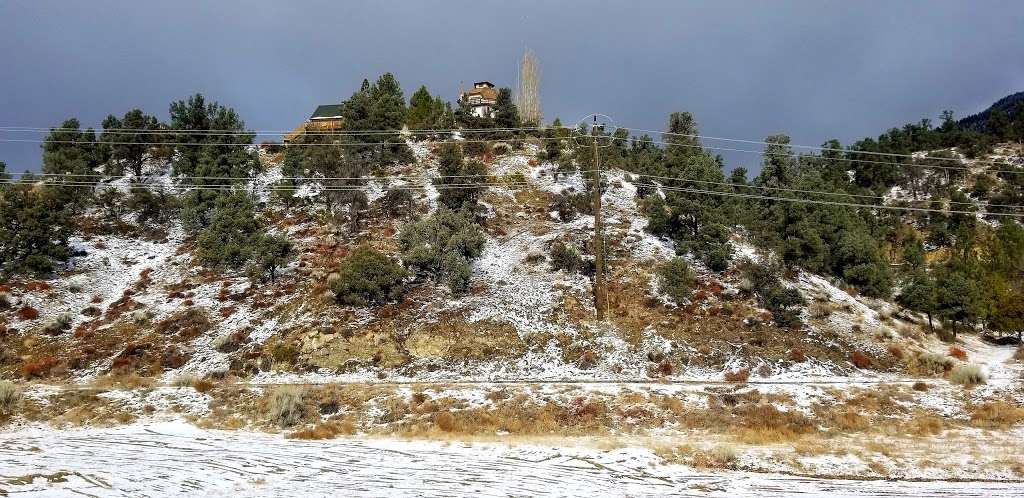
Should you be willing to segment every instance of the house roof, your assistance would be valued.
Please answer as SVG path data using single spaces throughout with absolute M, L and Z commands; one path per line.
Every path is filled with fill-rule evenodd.
M 474 83 L 474 87 L 480 87 L 484 86 L 489 88 L 493 88 L 495 85 L 492 83 L 488 81 L 480 81 Z
M 474 88 L 466 91 L 464 96 L 468 97 L 474 95 L 478 95 L 482 98 L 486 100 L 496 100 L 498 94 L 497 90 L 493 88 Z
M 329 105 L 319 105 L 310 117 L 311 120 L 316 119 L 334 118 L 341 117 L 342 113 L 342 104 L 331 104 Z

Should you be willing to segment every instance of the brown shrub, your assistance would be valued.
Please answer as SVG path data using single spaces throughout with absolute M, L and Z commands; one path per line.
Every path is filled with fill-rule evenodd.
M 456 420 L 452 413 L 445 411 L 436 414 L 434 419 L 435 423 L 439 429 L 445 432 L 453 432 L 456 427 Z
M 1002 400 L 985 403 L 974 407 L 971 414 L 971 421 L 973 425 L 986 428 L 999 428 L 1004 429 L 1017 424 L 1024 422 L 1024 408 L 1014 403 Z
M 304 402 L 305 389 L 300 386 L 292 386 L 279 386 L 265 395 L 266 417 L 269 421 L 283 427 L 290 427 L 301 421 L 310 411 Z
M 923 392 L 928 390 L 929 389 L 929 385 L 928 384 L 924 382 L 918 381 L 913 384 L 912 389 L 916 391 L 920 391 Z
M 827 417 L 833 427 L 843 431 L 862 431 L 866 429 L 870 426 L 870 422 L 869 418 L 849 408 L 841 410 L 830 412 Z
M 790 361 L 797 363 L 801 363 L 807 361 L 807 356 L 800 348 L 795 348 L 789 351 L 789 357 Z
M 24 363 L 21 368 L 21 372 L 24 377 L 28 379 L 35 378 L 40 378 L 46 376 L 58 363 L 55 357 L 51 356 L 44 356 L 44 357 Z
M 891 355 L 898 360 L 903 358 L 903 351 L 901 347 L 897 345 L 893 344 L 888 346 L 888 350 Z
M 690 463 L 693 467 L 700 468 L 732 469 L 736 466 L 738 459 L 736 451 L 732 446 L 720 445 L 712 448 L 706 451 L 700 451 L 693 453 Z
M 191 339 L 199 336 L 207 332 L 212 329 L 212 325 L 206 314 L 202 310 L 195 308 L 188 308 L 188 309 L 178 312 L 155 324 L 154 329 L 158 334 L 167 335 L 176 334 L 182 338 L 187 339 Z
M 19 308 L 18 314 L 19 318 L 23 320 L 33 320 L 38 318 L 39 314 L 36 309 L 26 305 L 20 309 Z
M 31 281 L 26 283 L 24 287 L 26 291 L 32 292 L 49 290 L 51 287 L 47 282 L 43 281 Z
M 918 375 L 936 375 L 945 373 L 953 369 L 955 362 L 947 356 L 937 353 L 920 353 L 908 359 L 907 363 L 908 371 L 913 374 Z
M 815 425 L 805 415 L 797 411 L 781 411 L 771 404 L 762 403 L 754 405 L 745 404 L 734 409 L 734 413 L 737 417 L 741 430 L 738 435 L 740 439 L 745 442 L 759 444 L 791 440 L 799 436 L 814 431 Z
M 745 382 L 749 379 L 750 373 L 750 368 L 744 368 L 738 370 L 725 372 L 724 377 L 725 381 L 730 382 Z
M 987 383 L 987 376 L 979 365 L 971 364 L 959 364 L 950 371 L 948 378 L 951 383 L 961 385 L 967 387 L 971 387 Z
M 332 439 L 340 435 L 353 435 L 356 431 L 354 423 L 348 419 L 342 420 L 330 420 L 286 434 L 287 439 L 315 440 Z
M 870 367 L 872 363 L 872 359 L 863 353 L 858 351 L 854 351 L 851 355 L 850 361 L 858 368 L 865 369 Z
M 211 380 L 203 378 L 205 379 L 196 379 L 191 382 L 191 387 L 196 391 L 200 393 L 204 393 L 208 392 L 214 388 L 214 384 Z
M 944 427 L 944 422 L 942 418 L 931 415 L 917 415 L 904 426 L 906 431 L 911 434 L 921 436 L 928 436 L 940 434 Z
M 967 361 L 967 353 L 962 349 L 956 346 L 949 346 L 949 355 L 961 361 Z

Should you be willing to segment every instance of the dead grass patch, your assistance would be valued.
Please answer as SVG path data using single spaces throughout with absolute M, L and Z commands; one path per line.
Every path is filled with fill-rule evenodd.
M 734 412 L 738 419 L 739 430 L 736 435 L 739 441 L 750 444 L 767 444 L 793 440 L 815 431 L 815 425 L 802 413 L 795 411 L 782 411 L 770 404 L 758 404 L 756 405 L 743 405 L 737 408 Z
M 286 439 L 317 440 L 332 439 L 342 435 L 354 435 L 356 432 L 356 427 L 354 423 L 350 418 L 338 420 L 329 420 L 291 432 L 285 435 Z
M 125 389 L 129 390 L 133 389 L 150 388 L 155 384 L 154 379 L 150 377 L 144 377 L 133 373 L 115 374 L 114 373 L 96 377 L 91 384 L 94 386 L 103 389 Z
M 156 323 L 153 330 L 160 335 L 176 335 L 184 339 L 192 339 L 208 332 L 212 330 L 213 326 L 206 313 L 196 307 L 191 307 L 185 310 L 180 311 Z
M 985 428 L 992 428 L 1005 429 L 1017 424 L 1024 422 L 1024 408 L 1014 403 L 1003 400 L 999 400 L 981 404 L 972 408 L 971 413 L 971 423 L 975 426 Z

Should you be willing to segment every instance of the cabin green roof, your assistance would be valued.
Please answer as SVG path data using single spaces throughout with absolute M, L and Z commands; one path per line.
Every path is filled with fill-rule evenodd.
M 342 112 L 342 104 L 333 104 L 329 105 L 319 105 L 309 119 L 330 118 L 341 116 Z

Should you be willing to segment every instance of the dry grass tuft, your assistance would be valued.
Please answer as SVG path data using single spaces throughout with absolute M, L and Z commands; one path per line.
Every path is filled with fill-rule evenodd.
M 925 392 L 923 391 L 928 391 L 929 387 L 928 383 L 923 382 L 919 381 L 913 384 L 912 388 L 914 391 Z
M 191 387 L 198 378 L 194 375 L 190 374 L 182 374 L 175 377 L 171 382 L 172 387 Z
M 888 346 L 888 351 L 892 356 L 898 360 L 903 359 L 904 354 L 902 348 L 898 345 L 892 344 Z
M 307 411 L 303 399 L 305 391 L 301 386 L 279 386 L 269 393 L 266 400 L 266 413 L 269 421 L 276 424 L 281 427 L 290 427 L 301 421 L 304 417 Z
M 808 313 L 812 318 L 821 319 L 827 318 L 834 312 L 834 305 L 828 302 L 824 302 L 814 301 L 808 308 Z
M 314 440 L 332 439 L 340 435 L 352 435 L 356 433 L 356 428 L 354 423 L 349 419 L 341 420 L 329 420 L 286 434 L 285 437 L 289 439 Z
M 846 409 L 830 412 L 827 417 L 832 427 L 842 431 L 863 431 L 870 427 L 870 419 L 854 410 L 847 408 Z
M 737 408 L 734 413 L 738 416 L 739 428 L 737 436 L 741 442 L 751 444 L 767 444 L 793 440 L 801 436 L 815 431 L 816 425 L 802 413 L 795 411 L 782 411 L 770 404 L 759 404 L 755 405 L 743 405 Z
M 434 419 L 435 423 L 439 429 L 445 432 L 453 432 L 456 428 L 456 418 L 448 411 L 436 414 Z
M 920 375 L 940 375 L 951 370 L 954 365 L 953 359 L 947 356 L 936 353 L 921 353 L 909 359 L 907 363 L 908 370 L 911 374 Z
M 214 388 L 215 384 L 209 379 L 195 379 L 190 384 L 192 388 L 196 391 L 200 393 L 205 393 L 210 391 Z
M 692 466 L 700 468 L 715 468 L 730 469 L 735 468 L 738 458 L 737 452 L 733 446 L 729 445 L 719 445 L 713 447 L 706 451 L 694 453 L 693 457 Z
M 968 387 L 987 383 L 987 377 L 979 365 L 973 364 L 962 364 L 953 368 L 949 376 L 949 382 Z
M 152 387 L 154 383 L 153 378 L 140 376 L 134 373 L 121 373 L 119 374 L 109 374 L 97 377 L 93 380 L 92 385 L 96 387 L 107 389 L 124 389 L 128 390 L 135 389 Z
M 945 421 L 941 418 L 933 415 L 922 413 L 918 413 L 903 426 L 904 431 L 909 434 L 919 436 L 932 436 L 940 434 L 943 430 L 945 426 Z
M 0 411 L 7 413 L 12 413 L 22 399 L 22 394 L 20 388 L 12 382 L 8 381 L 0 381 Z
M 971 416 L 971 421 L 973 425 L 980 427 L 1005 429 L 1017 424 L 1024 422 L 1024 408 L 1014 403 L 1002 400 L 982 404 L 973 408 Z

